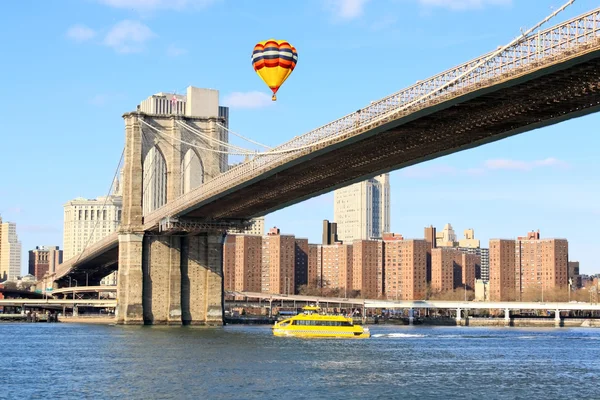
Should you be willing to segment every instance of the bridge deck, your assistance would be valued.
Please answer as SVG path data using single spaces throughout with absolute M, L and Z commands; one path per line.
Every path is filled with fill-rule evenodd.
M 208 218 L 242 218 L 262 215 L 374 175 L 408 166 L 469 148 L 475 147 L 570 118 L 600 110 L 600 50 L 575 59 L 542 69 L 534 73 L 484 88 L 431 107 L 292 161 L 239 186 L 200 202 L 182 207 L 175 215 Z
M 397 169 L 596 111 L 599 107 L 598 60 L 600 56 L 600 8 L 550 28 L 524 36 L 506 46 L 425 80 L 373 103 L 358 111 L 298 137 L 274 149 L 270 154 L 262 155 L 231 169 L 145 216 L 145 231 L 155 230 L 164 217 L 194 217 L 206 220 L 242 219 L 262 215 L 377 174 Z

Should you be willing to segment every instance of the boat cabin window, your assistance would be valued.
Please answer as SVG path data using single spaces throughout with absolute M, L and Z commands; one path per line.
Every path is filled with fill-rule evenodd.
M 284 327 L 289 325 L 291 321 L 291 320 L 288 319 L 288 320 L 281 321 L 279 324 L 280 326 Z
M 347 321 L 337 321 L 317 320 L 296 320 L 292 322 L 293 325 L 314 326 L 342 326 L 346 327 L 353 326 L 353 324 Z

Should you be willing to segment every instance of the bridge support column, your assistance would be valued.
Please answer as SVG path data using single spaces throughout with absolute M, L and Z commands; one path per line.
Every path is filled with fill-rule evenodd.
M 409 326 L 415 325 L 414 324 L 414 309 L 410 307 L 408 315 L 409 322 Z
M 203 325 L 223 325 L 223 281 L 222 277 L 223 265 L 223 254 L 224 234 L 218 234 L 206 234 L 195 236 L 184 237 L 182 241 L 181 269 L 182 279 L 182 324 Z
M 560 310 L 557 309 L 555 312 L 555 327 L 560 327 L 562 320 L 561 322 Z
M 117 324 L 143 324 L 143 318 L 142 291 L 143 282 L 142 267 L 143 243 L 144 233 L 119 234 L 119 258 L 118 281 L 117 295 L 118 303 L 116 311 Z
M 510 326 L 510 311 L 507 307 L 504 311 L 504 317 L 505 321 L 504 322 L 505 326 Z
M 144 240 L 143 265 L 143 310 L 144 324 L 181 324 L 181 257 L 181 238 L 177 236 L 146 236 Z
M 457 325 L 461 325 L 462 323 L 462 314 L 461 316 L 462 310 L 459 308 L 457 308 L 456 313 L 456 323 Z

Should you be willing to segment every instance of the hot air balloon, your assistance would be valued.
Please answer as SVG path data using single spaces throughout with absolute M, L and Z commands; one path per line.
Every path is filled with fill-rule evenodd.
M 255 45 L 252 57 L 252 64 L 254 69 L 262 80 L 269 86 L 273 93 L 272 100 L 276 102 L 276 93 L 295 68 L 297 62 L 298 56 L 295 48 L 286 41 L 282 40 L 269 39 L 269 40 L 260 42 Z

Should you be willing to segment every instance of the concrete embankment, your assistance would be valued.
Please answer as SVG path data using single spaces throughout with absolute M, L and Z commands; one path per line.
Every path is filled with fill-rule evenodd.
M 57 322 L 56 314 L 32 313 L 26 314 L 0 314 L 0 322 Z
M 116 323 L 116 318 L 113 316 L 78 316 L 74 317 L 70 316 L 66 317 L 62 315 L 59 319 L 59 322 L 66 323 L 75 323 L 98 324 L 112 324 Z

